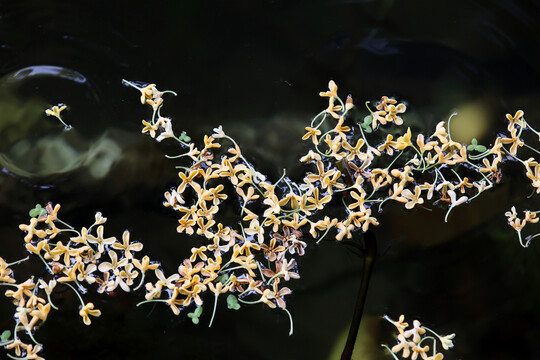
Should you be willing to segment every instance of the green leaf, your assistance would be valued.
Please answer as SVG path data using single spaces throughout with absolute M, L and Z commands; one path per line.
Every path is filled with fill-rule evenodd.
M 40 204 L 37 204 L 33 209 L 29 211 L 29 215 L 34 218 L 40 217 L 45 215 L 47 214 L 47 210 L 43 208 L 42 208 Z
M 477 139 L 475 138 L 473 138 L 471 142 L 471 144 L 476 146 L 477 145 L 478 145 Z
M 238 299 L 232 294 L 227 297 L 227 305 L 229 309 L 238 310 L 240 309 L 240 304 L 238 303 Z
M 198 324 L 199 322 L 199 318 L 202 313 L 203 309 L 202 306 L 198 306 L 195 310 L 194 312 L 190 313 L 187 314 L 188 317 L 192 319 L 192 321 L 194 324 Z
M 476 145 L 476 151 L 480 152 L 481 153 L 485 152 L 486 150 L 487 152 L 487 148 L 486 147 L 482 145 L 478 145 L 477 147 Z
M 228 281 L 229 277 L 229 275 L 227 274 L 223 274 L 221 275 L 216 279 L 223 284 L 224 284 Z
M 5 342 L 8 341 L 11 336 L 11 331 L 9 330 L 5 330 L 0 336 L 0 338 L 1 342 Z
M 476 145 L 470 144 L 472 145 L 468 145 L 467 148 L 468 151 L 474 151 L 476 149 Z
M 373 119 L 372 115 L 368 115 L 364 117 L 363 121 L 363 125 L 369 124 L 371 123 Z

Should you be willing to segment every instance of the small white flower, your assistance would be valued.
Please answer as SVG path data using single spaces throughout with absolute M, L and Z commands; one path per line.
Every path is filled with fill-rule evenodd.
M 212 136 L 214 139 L 223 138 L 225 137 L 225 134 L 223 130 L 221 125 L 217 126 L 219 127 L 213 129 L 214 133 Z
M 170 138 L 174 137 L 174 134 L 172 130 L 172 122 L 167 118 L 159 118 L 158 122 L 164 130 L 161 133 L 156 139 L 160 143 L 163 139 Z
M 448 350 L 448 349 L 453 347 L 454 345 L 452 341 L 452 340 L 455 336 L 455 333 L 452 334 L 444 336 L 439 336 L 439 340 L 441 341 L 443 349 Z
M 257 184 L 258 184 L 265 181 L 266 179 L 265 175 L 264 175 L 257 171 L 252 170 L 252 178 L 254 183 Z
M 95 217 L 95 224 L 97 225 L 104 224 L 107 220 L 107 218 L 102 216 L 102 213 L 100 212 L 96 212 Z
M 454 207 L 462 204 L 468 201 L 468 197 L 467 196 L 463 196 L 458 199 L 456 199 L 456 194 L 454 190 L 448 190 L 447 193 L 449 195 L 451 202 L 451 206 Z

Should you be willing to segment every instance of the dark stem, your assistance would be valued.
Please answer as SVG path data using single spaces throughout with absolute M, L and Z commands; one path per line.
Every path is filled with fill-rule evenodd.
M 355 306 L 355 309 L 350 327 L 347 339 L 341 358 L 341 360 L 350 360 L 352 356 L 356 340 L 358 333 L 367 294 L 368 287 L 376 255 L 377 249 L 376 239 L 374 234 L 370 229 L 364 234 L 365 248 L 365 254 L 364 262 L 361 285 L 358 294 Z

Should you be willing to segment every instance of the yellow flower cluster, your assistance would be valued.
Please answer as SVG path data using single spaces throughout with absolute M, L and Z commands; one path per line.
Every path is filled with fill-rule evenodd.
M 183 260 L 175 273 L 167 276 L 148 256 L 137 257 L 144 245 L 130 242 L 130 232 L 125 231 L 120 239 L 104 236 L 105 218 L 98 212 L 92 225 L 78 231 L 58 218 L 59 205 L 33 208 L 28 224 L 20 224 L 27 250 L 43 262 L 49 273 L 47 277 L 17 282 L 10 265 L 0 256 L 0 285 L 10 288 L 5 292 L 16 307 L 13 339 L 2 335 L 1 345 L 28 359 L 40 359 L 41 346 L 32 335 L 47 318 L 51 308 L 56 309 L 50 298 L 58 285 L 67 286 L 74 290 L 81 303 L 79 314 L 86 325 L 91 323 L 91 316 L 100 316 L 101 312 L 82 299 L 88 285 L 96 286 L 96 292 L 132 291 L 144 285 L 146 302 L 165 302 L 176 315 L 189 306 L 196 306 L 195 311 L 186 315 L 198 323 L 206 294 L 214 297 L 213 321 L 219 296 L 226 295 L 229 309 L 238 309 L 240 305 L 262 303 L 270 307 L 284 310 L 293 322 L 284 297 L 292 293 L 285 282 L 299 278 L 297 258 L 304 255 L 308 240 L 319 242 L 328 236 L 339 241 L 352 238 L 355 231 L 365 232 L 380 224 L 375 215 L 391 200 L 409 210 L 432 203 L 447 205 L 446 219 L 453 208 L 469 202 L 501 180 L 501 164 L 508 159 L 521 162 L 536 192 L 540 194 L 540 163 L 531 157 L 523 161 L 517 154 L 523 146 L 537 152 L 522 140 L 523 131 L 529 131 L 540 136 L 525 120 L 523 110 L 507 116 L 507 133 L 498 135 L 489 149 L 474 140 L 468 145 L 451 140 L 451 119 L 438 123 L 432 135 L 414 134 L 410 127 L 399 132 L 407 106 L 385 95 L 372 109 L 366 101 L 369 114 L 358 124 L 349 113 L 355 108 L 351 95 L 343 103 L 334 80 L 329 82 L 328 89 L 318 95 L 328 99 L 328 106 L 312 120 L 303 137 L 312 148 L 299 160 L 309 167 L 298 184 L 284 174 L 276 181 L 269 180 L 246 159 L 237 143 L 219 125 L 212 135 L 204 135 L 202 147 L 197 147 L 186 133 L 175 134 L 171 119 L 160 115 L 164 102 L 163 95 L 174 91 L 159 91 L 154 84 L 142 85 L 124 80 L 126 84 L 139 90 L 141 103 L 152 107 L 151 119 L 142 121 L 142 132 L 159 141 L 173 139 L 184 152 L 171 158 L 183 160 L 177 186 L 165 192 L 163 205 L 172 209 L 178 216 L 177 232 L 196 236 L 201 243 L 191 249 L 191 256 Z M 399 329 L 398 342 L 390 351 L 410 359 L 440 360 L 443 356 L 422 344 L 426 330 L 435 335 L 445 349 L 452 347 L 452 335 L 441 337 L 416 321 L 410 330 L 402 315 L 398 321 L 389 320 Z M 522 239 L 521 232 L 527 223 L 538 223 L 537 211 L 525 211 L 525 219 L 519 219 L 514 207 L 507 214 L 509 224 L 518 232 L 520 243 L 526 247 L 537 234 Z M 55 106 L 45 112 L 61 120 L 60 113 L 66 106 Z M 237 214 L 221 210 L 224 204 L 238 206 Z M 23 330 L 33 344 L 26 344 L 16 335 Z M 156 280 L 143 281 L 149 269 Z
M 187 152 L 167 158 L 187 158 L 189 162 L 179 174 L 179 186 L 165 193 L 164 206 L 172 208 L 179 216 L 178 232 L 200 236 L 206 243 L 192 249 L 192 256 L 183 263 L 175 274 L 167 278 L 156 270 L 157 282 L 147 284 L 147 299 L 167 302 L 176 314 L 193 301 L 200 307 L 203 301 L 200 295 L 209 289 L 217 295 L 224 293 L 233 294 L 246 303 L 263 302 L 270 306 L 285 308 L 285 302 L 279 294 L 290 294 L 289 288 L 280 288 L 279 281 L 299 277 L 293 254 L 303 255 L 307 236 L 319 242 L 332 231 L 335 240 L 351 239 L 355 230 L 366 231 L 379 224 L 374 211 L 390 200 L 403 204 L 406 210 L 431 203 L 448 204 L 446 220 L 451 210 L 472 200 L 501 180 L 500 166 L 506 157 L 515 155 L 518 149 L 524 145 L 517 127 L 526 127 L 521 110 L 513 116 L 507 115 L 509 135 L 500 135 L 489 149 L 474 140 L 469 146 L 452 140 L 450 129 L 451 119 L 439 123 L 431 135 L 413 134 L 410 128 L 398 135 L 389 134 L 388 125 L 403 125 L 406 105 L 386 96 L 382 97 L 373 110 L 365 103 L 370 113 L 362 123 L 355 124 L 348 114 L 355 106 L 350 95 L 344 103 L 338 95 L 338 88 L 334 81 L 329 81 L 328 90 L 319 94 L 328 99 L 328 106 L 313 119 L 302 138 L 314 146 L 299 161 L 313 165 L 314 170 L 306 173 L 301 183 L 294 182 L 284 175 L 276 182 L 267 181 L 244 157 L 237 143 L 218 126 L 211 136 L 205 135 L 203 148 L 197 148 L 185 134 L 175 136 L 169 119 L 167 130 L 156 122 L 143 122 L 143 132 L 158 140 L 163 134 L 178 141 Z M 152 119 L 161 119 L 162 94 L 170 91 L 158 91 L 154 84 L 142 87 L 126 81 L 141 92 L 141 101 L 153 107 Z M 226 225 L 220 221 L 220 205 L 234 192 L 238 206 L 241 211 L 235 225 Z M 331 218 L 324 209 L 335 203 L 343 204 L 341 218 L 333 210 Z M 540 174 L 540 166 L 533 162 L 524 163 L 536 170 Z M 384 126 L 387 135 L 381 139 L 376 133 Z M 167 298 L 161 299 L 163 289 L 167 289 Z M 534 173 L 529 169 L 526 175 L 533 179 Z M 246 296 L 256 296 L 256 301 L 249 301 Z
M 532 187 L 536 189 L 536 193 L 540 195 L 540 165 L 534 157 L 530 157 L 525 160 L 518 157 L 518 149 L 525 146 L 530 151 L 540 154 L 538 150 L 530 146 L 521 139 L 525 131 L 531 132 L 540 139 L 540 132 L 534 129 L 524 118 L 524 111 L 518 110 L 514 115 L 508 114 L 506 116 L 508 123 L 507 129 L 510 134 L 509 137 L 498 136 L 495 143 L 511 158 L 521 163 L 524 167 L 526 176 L 531 182 Z M 510 211 L 506 212 L 508 223 L 517 233 L 520 244 L 524 247 L 528 247 L 533 239 L 540 236 L 540 233 L 533 233 L 525 237 L 522 236 L 522 231 L 526 224 L 531 223 L 531 224 L 539 222 L 537 216 L 540 210 L 533 211 L 527 210 L 523 211 L 524 215 L 523 219 L 518 218 L 515 207 L 512 207 Z M 505 149 L 503 144 L 510 144 L 510 149 Z
M 13 278 L 13 272 L 4 259 L 0 258 L 0 284 L 9 288 L 5 293 L 6 297 L 11 298 L 16 308 L 15 317 L 14 338 L 1 343 L 8 349 L 14 349 L 16 356 L 24 356 L 28 359 L 42 359 L 36 354 L 41 350 L 41 346 L 34 338 L 33 334 L 47 318 L 51 308 L 57 309 L 51 298 L 58 286 L 65 285 L 69 287 L 75 292 L 81 303 L 79 314 L 86 325 L 91 325 L 91 316 L 96 317 L 101 316 L 101 310 L 95 309 L 93 303 L 84 301 L 81 295 L 88 291 L 83 285 L 97 284 L 97 292 L 113 292 L 120 288 L 128 293 L 134 285 L 134 280 L 142 273 L 139 286 L 143 284 L 143 276 L 146 271 L 156 269 L 159 264 L 151 263 L 147 255 L 139 260 L 135 253 L 141 251 L 144 246 L 140 243 L 131 243 L 129 231 L 124 231 L 121 242 L 115 237 L 104 237 L 104 225 L 107 219 L 99 212 L 95 214 L 95 221 L 89 228 L 83 227 L 80 231 L 75 229 L 58 218 L 59 204 L 53 206 L 49 203 L 45 208 L 37 207 L 38 212 L 31 217 L 29 223 L 19 225 L 20 229 L 26 232 L 24 240 L 27 251 L 32 255 L 39 257 L 46 267 L 49 273 L 47 277 L 35 280 L 33 276 L 20 284 Z M 23 330 L 34 344 L 25 344 L 17 334 Z M 60 233 L 63 240 L 54 241 Z
M 300 196 L 294 192 L 289 180 L 284 177 L 274 184 L 268 182 L 243 156 L 237 144 L 218 127 L 213 135 L 204 137 L 204 148 L 198 149 L 193 143 L 187 144 L 179 137 L 171 136 L 187 148 L 188 152 L 177 157 L 187 156 L 192 162 L 179 173 L 179 186 L 165 193 L 164 206 L 172 208 L 179 216 L 178 232 L 190 235 L 197 235 L 205 241 L 204 245 L 192 248 L 190 258 L 183 261 L 175 274 L 166 277 L 161 270 L 155 270 L 157 281 L 146 283 L 146 300 L 167 303 L 176 315 L 183 309 L 193 303 L 200 307 L 203 303 L 202 294 L 208 290 L 216 297 L 222 294 L 233 295 L 235 300 L 241 303 L 263 303 L 272 308 L 287 308 L 284 296 L 290 294 L 290 289 L 282 286 L 284 281 L 299 278 L 293 254 L 303 255 L 306 244 L 302 239 L 304 234 L 299 228 L 307 224 L 305 216 L 329 200 L 311 196 Z M 218 219 L 221 204 L 228 199 L 226 187 L 233 189 L 238 204 L 240 215 L 237 227 L 227 226 Z M 142 94 L 161 93 L 157 90 L 149 90 L 139 88 Z M 288 193 L 282 193 L 279 183 L 288 187 Z M 221 144 L 227 140 L 231 145 L 226 150 Z M 154 136 L 143 127 L 143 132 Z M 153 108 L 155 114 L 161 110 Z
M 438 342 L 442 345 L 443 349 L 447 350 L 453 347 L 453 341 L 455 334 L 443 336 L 439 335 L 432 330 L 422 325 L 418 320 L 413 320 L 413 328 L 408 328 L 409 324 L 405 322 L 405 315 L 400 315 L 399 319 L 395 321 L 386 316 L 383 318 L 395 326 L 398 331 L 397 339 L 398 343 L 391 348 L 385 345 L 381 345 L 388 350 L 396 360 L 400 359 L 395 355 L 401 353 L 401 358 L 406 359 L 410 358 L 412 360 L 420 359 L 425 360 L 442 360 L 444 357 L 442 353 L 436 351 L 436 346 Z M 425 343 L 431 341 L 432 348 Z M 431 356 L 429 354 L 431 349 Z

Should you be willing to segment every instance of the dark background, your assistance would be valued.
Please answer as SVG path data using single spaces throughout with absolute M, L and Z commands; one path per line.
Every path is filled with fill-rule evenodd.
M 9 262 L 26 256 L 18 224 L 27 222 L 27 211 L 37 203 L 62 203 L 61 219 L 78 226 L 89 226 L 97 209 L 109 218 L 107 233 L 118 237 L 126 227 L 133 233 L 131 238 L 145 243 L 145 252 L 172 273 L 195 242 L 175 232 L 175 215 L 161 206 L 163 192 L 176 184 L 175 164 L 163 158 L 164 153 L 175 153 L 175 149 L 140 135 L 140 121 L 148 115 L 134 90 L 121 86 L 121 78 L 158 83 L 158 88 L 178 91 L 179 97 L 168 99 L 164 112 L 173 117 L 176 131 L 186 130 L 196 142 L 219 123 L 235 137 L 251 161 L 275 179 L 284 166 L 293 176 L 306 170 L 294 165 L 306 149 L 298 141 L 311 118 L 326 106 L 318 96 L 331 78 L 337 82 L 342 97 L 351 92 L 358 105 L 388 94 L 408 103 L 407 121 L 427 130 L 456 110 L 474 110 L 459 126 L 467 132 L 483 124 L 476 137 L 486 144 L 504 127 L 504 114 L 523 108 L 529 122 L 540 125 L 540 48 L 539 3 L 531 1 L 203 1 L 112 2 L 0 1 L 0 148 L 3 171 L 0 175 L 0 252 Z M 455 348 L 444 355 L 449 359 L 539 359 L 539 246 L 521 249 L 503 214 L 513 205 L 538 207 L 537 198 L 526 199 L 532 190 L 519 167 L 509 166 L 502 185 L 470 204 L 454 209 L 447 225 L 442 211 L 404 212 L 396 206 L 385 209 L 377 234 L 381 249 L 368 299 L 357 359 L 388 359 L 378 344 L 393 344 L 392 329 L 380 320 L 385 313 L 397 318 L 401 312 L 444 334 L 456 332 Z M 295 334 L 289 338 L 287 316 L 260 306 L 244 307 L 238 312 L 227 310 L 223 300 L 212 328 L 208 329 L 208 311 L 196 327 L 183 314 L 176 318 L 165 306 L 135 308 L 139 295 L 88 296 L 104 314 L 88 328 L 79 320 L 77 299 L 66 292 L 59 301 L 62 310 L 53 312 L 35 337 L 45 345 L 45 359 L 187 358 L 192 359 L 331 359 L 340 351 L 352 312 L 362 264 L 361 258 L 343 245 L 331 243 L 311 245 L 299 265 L 302 278 L 294 284 L 288 306 L 295 319 Z M 73 160 L 68 167 L 57 166 L 65 157 L 39 148 L 30 159 L 13 148 L 26 138 L 32 150 L 44 138 L 65 137 L 65 153 L 88 154 L 105 138 L 121 149 L 103 177 L 90 176 L 87 163 Z M 83 82 L 48 74 L 13 81 L 13 74 L 20 69 L 45 65 L 65 68 L 83 76 Z M 65 118 L 74 128 L 67 135 L 42 114 L 43 108 L 62 102 L 70 106 Z M 0 328 L 10 327 L 13 307 L 5 298 L 0 300 Z M 39 263 L 15 268 L 21 280 Z

